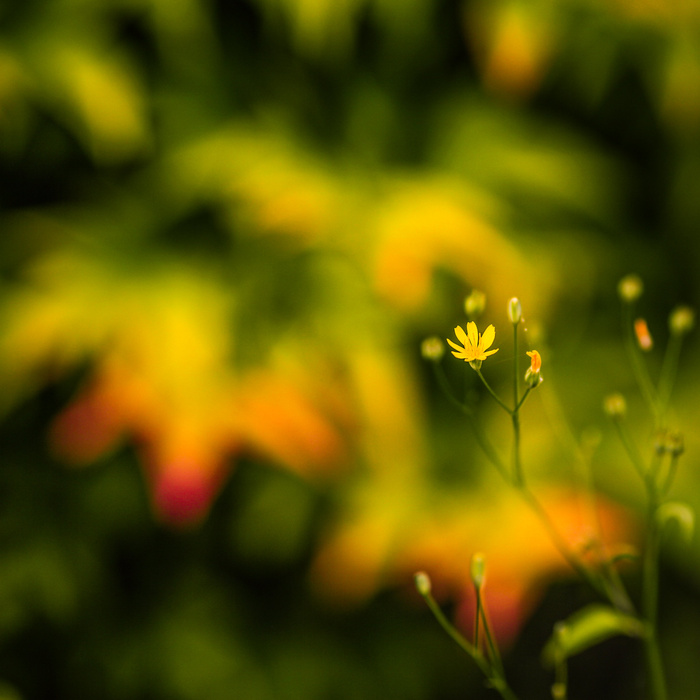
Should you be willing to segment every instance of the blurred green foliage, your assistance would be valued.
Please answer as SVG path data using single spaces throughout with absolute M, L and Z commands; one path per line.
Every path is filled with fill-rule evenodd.
M 665 343 L 667 311 L 680 300 L 697 306 L 700 146 L 700 11 L 694 2 L 563 0 L 25 0 L 0 0 L 0 674 L 0 698 L 55 698 L 430 699 L 492 695 L 412 597 L 406 570 L 417 550 L 459 575 L 455 553 L 491 537 L 525 597 L 558 569 L 551 556 L 523 553 L 519 543 L 531 533 L 504 500 L 418 357 L 424 335 L 450 335 L 471 287 L 487 292 L 487 322 L 504 325 L 505 299 L 519 295 L 551 390 L 523 427 L 535 477 L 558 484 L 571 482 L 571 460 L 556 437 L 562 408 L 575 436 L 602 426 L 601 397 L 613 389 L 633 393 L 620 341 L 615 285 L 631 269 L 645 278 L 644 311 L 658 345 Z M 672 690 L 698 686 L 700 546 L 696 538 L 691 555 L 671 540 L 663 573 L 661 620 Z M 545 697 L 551 680 L 538 659 L 553 622 L 590 598 L 575 585 L 553 587 L 537 624 L 522 609 L 507 668 L 523 698 Z M 617 641 L 572 664 L 572 696 L 638 697 L 636 651 Z M 686 434 L 687 459 L 678 490 L 700 509 L 694 426 L 700 368 L 687 363 L 678 392 L 677 421 Z M 618 448 L 606 436 L 600 446 L 601 488 L 634 511 L 641 500 Z M 647 438 L 639 403 L 630 397 L 630 412 Z M 447 370 L 456 383 L 465 381 L 456 363 Z M 506 380 L 492 361 L 495 385 Z M 506 356 L 506 332 L 496 336 Z

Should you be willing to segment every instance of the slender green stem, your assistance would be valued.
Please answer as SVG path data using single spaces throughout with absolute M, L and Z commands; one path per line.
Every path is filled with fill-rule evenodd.
M 508 414 L 512 415 L 513 411 L 496 393 L 491 387 L 486 380 L 483 375 L 480 369 L 476 369 L 475 371 L 488 391 L 494 399 Z
M 649 676 L 651 696 L 654 700 L 667 700 L 667 695 L 663 665 L 661 657 L 657 634 L 658 600 L 658 566 L 660 535 L 656 515 L 658 505 L 658 499 L 655 485 L 652 480 L 646 480 L 648 497 L 647 538 L 643 563 L 643 591 L 642 596 L 643 614 L 647 624 L 647 633 L 644 638 L 646 659 Z
M 670 461 L 666 475 L 665 480 L 660 490 L 660 493 L 665 496 L 669 491 L 676 474 L 679 460 L 679 455 L 671 455 Z
M 481 608 L 482 604 L 480 587 L 479 589 L 478 585 L 475 589 L 476 605 L 475 617 L 474 630 L 474 648 L 478 650 L 479 648 L 479 632 L 481 617 Z
M 443 368 L 437 361 L 432 363 L 434 373 L 439 386 L 448 400 L 460 411 L 470 417 L 474 418 L 474 412 L 470 406 L 456 398 L 452 392 Z
M 555 658 L 555 682 L 552 694 L 556 700 L 566 700 L 568 693 L 568 666 L 566 657 L 561 651 L 557 651 Z
M 503 674 L 501 665 L 495 666 L 476 648 L 469 643 L 464 637 L 448 620 L 431 594 L 427 592 L 423 597 L 434 616 L 443 629 L 458 645 L 464 651 L 474 660 L 493 688 L 499 692 L 503 700 L 517 700 L 517 696 L 513 692 L 508 685 Z
M 475 417 L 474 412 L 471 407 L 460 401 L 452 394 L 443 369 L 439 363 L 435 362 L 433 365 L 435 375 L 439 385 L 448 400 L 461 412 L 470 419 L 469 424 L 474 434 L 477 443 L 487 457 L 506 481 L 510 484 L 510 478 L 506 467 L 494 447 L 485 434 Z
M 664 453 L 663 449 L 655 449 L 651 459 L 648 471 L 648 479 L 651 479 L 656 485 L 658 482 L 659 473 L 663 462 Z
M 632 305 L 628 303 L 623 304 L 623 336 L 635 377 L 641 392 L 655 418 L 658 420 L 659 414 L 658 398 L 645 363 L 644 363 L 641 351 L 637 345 L 634 334 L 632 311 Z
M 532 387 L 528 386 L 519 401 L 516 405 L 516 409 L 514 410 L 518 411 L 521 408 L 532 389 Z
M 541 521 L 552 542 L 561 555 L 573 570 L 600 595 L 609 600 L 608 592 L 598 577 L 595 576 L 569 547 L 566 541 L 554 524 L 545 509 L 535 495 L 526 486 L 522 486 L 517 489 L 519 494 Z
M 520 422 L 519 413 L 516 409 L 512 415 L 513 433 L 514 437 L 513 446 L 513 479 L 516 486 L 520 488 L 524 486 L 524 479 L 521 460 L 520 439 Z
M 515 407 L 514 412 L 517 412 L 519 405 L 519 360 L 518 337 L 518 323 L 513 323 L 513 406 Z
M 634 614 L 634 606 L 614 564 L 611 560 L 602 539 L 602 527 L 599 510 L 597 505 L 595 477 L 589 447 L 586 451 L 576 438 L 565 416 L 564 410 L 550 381 L 546 389 L 540 395 L 551 424 L 563 446 L 573 454 L 581 469 L 580 477 L 582 481 L 588 518 L 594 529 L 594 542 L 603 575 L 602 582 L 607 591 L 607 597 L 616 608 L 630 614 Z
M 617 418 L 614 423 L 621 441 L 635 469 L 638 473 L 642 480 L 646 482 L 647 478 L 647 471 L 640 453 L 632 439 L 623 421 Z
M 663 427 L 665 422 L 669 407 L 671 395 L 675 381 L 679 362 L 682 344 L 682 337 L 680 334 L 672 333 L 666 348 L 659 381 L 658 392 L 659 399 L 658 404 L 658 411 L 659 427 Z
M 485 675 L 490 675 L 490 670 L 488 661 L 481 652 L 469 643 L 464 637 L 448 620 L 437 603 L 432 595 L 428 593 L 423 596 L 432 613 L 445 632 L 457 643 L 459 647 L 469 655 L 477 664 Z
M 480 612 L 489 655 L 491 662 L 497 669 L 500 676 L 504 678 L 504 671 L 500 654 L 488 620 L 486 609 L 482 603 L 480 607 Z
M 512 419 L 514 443 L 513 444 L 513 477 L 517 486 L 523 486 L 524 482 L 521 459 L 520 440 L 520 423 L 519 410 L 520 406 L 519 393 L 519 360 L 518 337 L 518 323 L 513 323 L 513 404 L 514 408 L 511 414 Z

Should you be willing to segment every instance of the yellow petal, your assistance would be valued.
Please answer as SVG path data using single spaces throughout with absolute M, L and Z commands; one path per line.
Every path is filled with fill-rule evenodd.
M 495 329 L 493 325 L 489 325 L 485 330 L 483 334 L 481 339 L 481 343 L 480 347 L 484 350 L 488 348 L 493 344 L 495 337 Z
M 456 350 L 464 352 L 464 348 L 458 345 L 452 341 L 448 338 L 449 339 L 446 339 L 449 345 Z
M 457 326 L 454 331 L 458 339 L 464 346 L 468 346 L 468 340 L 467 335 L 461 326 Z M 468 330 L 470 325 L 474 325 L 473 323 L 468 325 Z
M 479 336 L 476 324 L 473 322 L 469 322 L 467 325 L 467 330 L 469 342 L 474 348 L 478 347 L 479 341 Z

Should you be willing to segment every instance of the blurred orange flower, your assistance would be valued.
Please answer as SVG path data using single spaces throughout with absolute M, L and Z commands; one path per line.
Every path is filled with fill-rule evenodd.
M 51 367 L 52 373 L 69 371 L 81 361 L 93 365 L 88 378 L 71 403 L 55 419 L 51 432 L 52 447 L 67 461 L 78 464 L 92 463 L 127 439 L 132 439 L 141 457 L 151 488 L 154 507 L 159 516 L 174 523 L 194 523 L 204 516 L 231 466 L 230 459 L 247 451 L 304 474 L 318 474 L 340 465 L 346 450 L 339 426 L 345 419 L 331 411 L 333 386 L 327 377 L 316 376 L 309 367 L 295 375 L 268 360 L 257 366 L 238 368 L 231 360 L 234 334 L 229 332 L 232 302 L 225 287 L 196 270 L 161 261 L 144 273 L 119 271 L 113 263 L 95 256 L 64 253 L 44 258 L 27 275 L 33 282 L 17 292 L 5 310 L 5 331 L 0 346 L 1 365 L 13 369 L 10 387 L 18 399 L 40 380 L 43 367 Z

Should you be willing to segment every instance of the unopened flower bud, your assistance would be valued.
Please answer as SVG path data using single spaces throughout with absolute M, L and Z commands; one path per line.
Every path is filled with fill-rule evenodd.
M 531 359 L 531 365 L 526 371 L 524 379 L 530 388 L 536 388 L 543 380 L 543 379 L 540 373 L 541 367 L 541 357 L 538 351 L 530 351 L 526 353 Z
M 677 433 L 671 433 L 667 435 L 666 446 L 667 451 L 674 457 L 682 455 L 685 449 L 684 444 L 684 439 L 682 433 L 675 432 Z
M 465 298 L 464 306 L 467 317 L 471 320 L 478 318 L 484 311 L 486 303 L 486 296 L 484 292 L 475 289 Z
M 625 398 L 619 393 L 614 393 L 607 396 L 604 401 L 604 411 L 609 416 L 616 419 L 622 418 L 626 413 L 627 407 Z
M 438 336 L 432 336 L 423 340 L 421 344 L 421 354 L 423 358 L 429 361 L 436 362 L 442 359 L 445 351 L 445 347 L 443 342 Z
M 519 299 L 515 297 L 510 299 L 508 306 L 508 315 L 510 320 L 513 325 L 517 325 L 521 321 L 522 315 L 522 308 L 521 303 Z
M 649 352 L 653 347 L 653 340 L 648 328 L 646 320 L 642 318 L 640 318 L 634 321 L 634 332 L 639 346 L 642 351 Z
M 426 572 L 421 571 L 414 574 L 414 580 L 417 591 L 423 596 L 428 596 L 431 592 L 431 582 L 430 578 Z
M 480 589 L 483 585 L 485 573 L 485 556 L 481 553 L 475 553 L 472 558 L 471 562 L 470 573 L 472 582 L 477 589 Z
M 693 329 L 695 320 L 695 313 L 693 309 L 687 306 L 680 306 L 673 310 L 669 317 L 669 327 L 672 334 L 677 335 L 684 335 Z
M 640 277 L 635 274 L 628 274 L 619 281 L 618 286 L 618 293 L 620 297 L 624 302 L 631 303 L 637 300 L 643 294 L 643 283 Z

